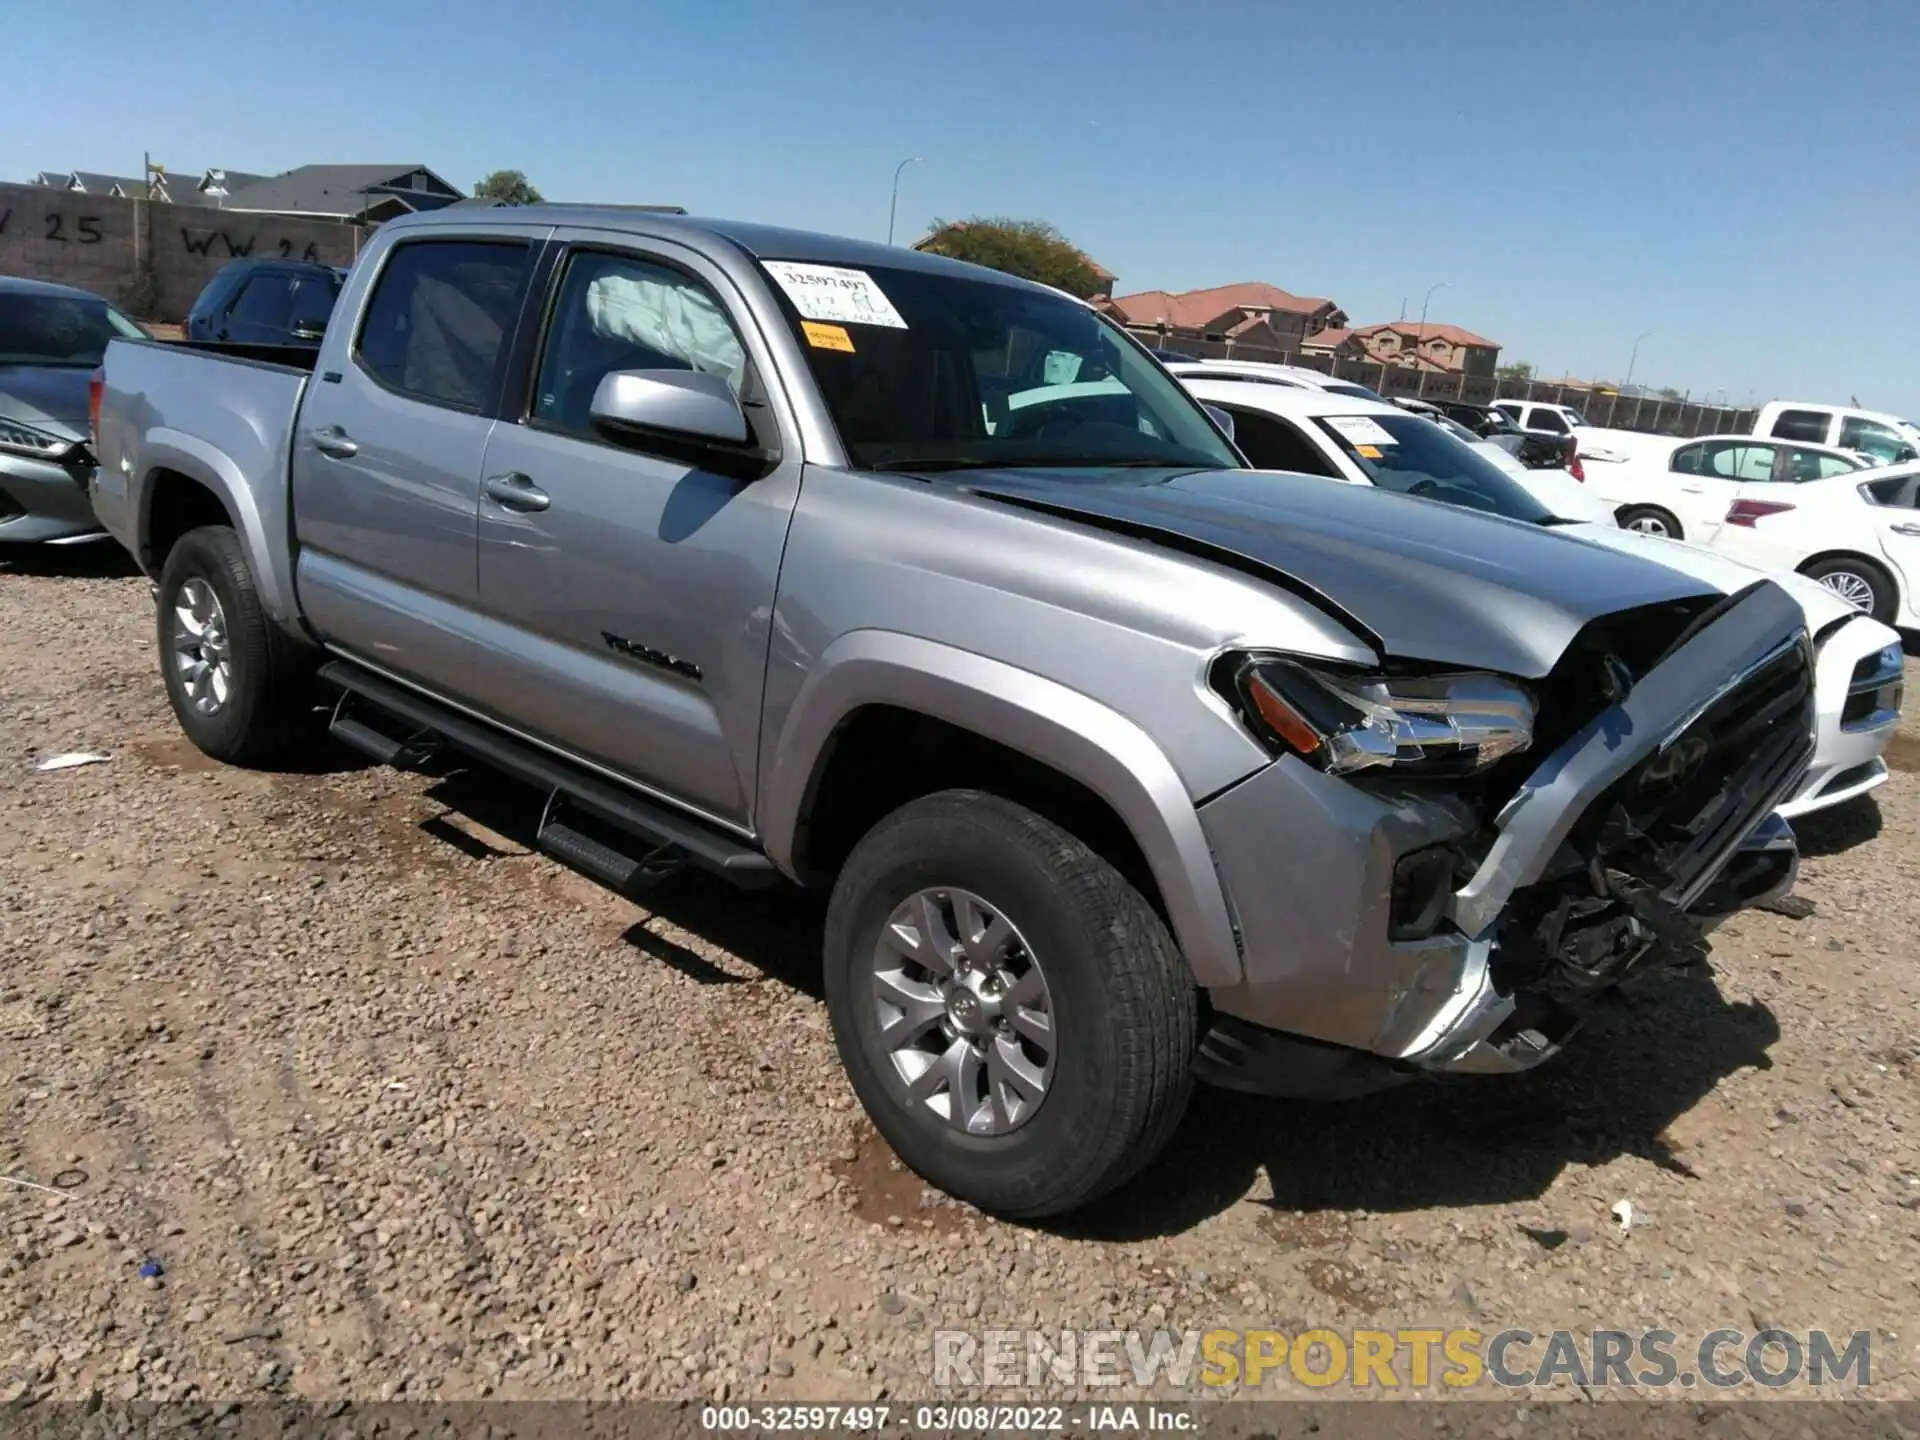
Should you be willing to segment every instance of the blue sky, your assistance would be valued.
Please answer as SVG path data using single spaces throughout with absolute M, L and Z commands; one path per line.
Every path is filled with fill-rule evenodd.
M 1301 3 L 866 0 L 547 0 L 330 0 L 324 5 L 214 0 L 68 0 L 20 7 L 7 26 L 12 51 L 0 175 L 15 180 L 51 166 L 136 174 L 143 149 L 178 173 L 215 164 L 267 173 L 317 161 L 422 161 L 463 187 L 494 167 L 521 167 L 551 199 L 677 202 L 695 211 L 882 238 L 894 165 L 913 154 L 900 194 L 900 235 L 915 238 L 930 219 L 992 214 L 1047 218 L 1120 276 L 1120 289 L 1181 289 L 1253 278 L 1337 300 L 1359 324 L 1413 313 L 1437 281 L 1430 316 L 1481 331 L 1548 374 L 1619 376 L 1641 331 L 1636 379 L 1717 395 L 1843 400 L 1920 412 L 1916 292 L 1919 6 L 1907 0 L 1554 3 L 1550 0 Z

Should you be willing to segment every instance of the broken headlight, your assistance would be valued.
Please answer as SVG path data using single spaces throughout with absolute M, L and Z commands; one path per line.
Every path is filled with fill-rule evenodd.
M 1244 656 L 1233 673 L 1232 691 L 1248 724 L 1275 749 L 1296 755 L 1328 773 L 1345 774 L 1383 766 L 1409 773 L 1461 775 L 1479 772 L 1531 744 L 1535 710 L 1531 694 L 1514 682 L 1484 671 L 1398 677 L 1311 667 L 1287 658 Z

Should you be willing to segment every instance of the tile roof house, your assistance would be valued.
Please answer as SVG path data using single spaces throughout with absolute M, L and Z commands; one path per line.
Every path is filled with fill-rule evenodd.
M 1360 327 L 1352 333 L 1365 349 L 1369 358 L 1382 363 L 1421 370 L 1491 377 L 1497 364 L 1499 343 L 1455 325 L 1434 322 L 1420 323 L 1399 321 Z
M 197 196 L 202 197 L 200 203 L 221 205 L 237 191 L 262 182 L 270 177 L 252 173 L 215 167 L 205 170 L 194 187 Z
M 1340 359 L 1368 359 L 1368 352 L 1353 329 L 1340 326 L 1331 326 L 1306 337 L 1300 344 L 1301 352 L 1311 355 L 1325 355 Z
M 131 177 L 75 170 L 62 175 L 55 172 L 40 172 L 34 183 L 54 186 L 74 193 L 123 198 L 146 198 L 147 186 L 144 181 Z M 170 200 L 164 175 L 154 187 L 154 198 L 163 201 Z
M 1113 306 L 1131 329 L 1150 329 L 1167 336 L 1225 341 L 1297 352 L 1309 337 L 1327 329 L 1346 326 L 1347 316 L 1332 300 L 1300 296 L 1263 282 L 1245 282 L 1185 292 L 1148 291 L 1114 298 Z
M 465 197 L 461 192 L 422 164 L 389 165 L 308 165 L 234 189 L 221 204 L 226 210 L 377 222 L 408 213 L 441 208 Z

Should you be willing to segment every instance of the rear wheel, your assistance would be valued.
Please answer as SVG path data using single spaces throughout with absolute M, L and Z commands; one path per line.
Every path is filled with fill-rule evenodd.
M 1660 507 L 1648 505 L 1627 507 L 1618 514 L 1618 523 L 1622 529 L 1679 540 L 1685 538 L 1679 521 L 1672 513 Z
M 1819 560 L 1804 567 L 1802 573 L 1818 581 L 1856 609 L 1884 623 L 1891 624 L 1897 610 L 1898 596 L 1891 578 L 1882 567 L 1859 556 L 1837 556 Z
M 201 751 L 218 760 L 239 765 L 262 765 L 283 757 L 306 733 L 311 716 L 310 664 L 304 651 L 269 619 L 262 606 L 237 535 L 227 526 L 208 526 L 191 530 L 177 541 L 167 555 L 158 587 L 157 636 L 168 699 L 185 734 Z
M 1143 1167 L 1168 1139 L 1188 1099 L 1198 1024 L 1196 988 L 1163 923 L 1141 894 L 1078 839 L 1025 808 L 979 791 L 948 791 L 911 802 L 882 821 L 854 848 L 835 886 L 827 917 L 825 967 L 827 1001 L 839 1051 L 864 1108 L 897 1155 L 931 1183 L 986 1210 L 1020 1218 L 1060 1214 L 1088 1203 Z

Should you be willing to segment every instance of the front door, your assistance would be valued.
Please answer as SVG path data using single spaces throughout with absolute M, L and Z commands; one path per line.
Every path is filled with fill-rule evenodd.
M 751 823 L 762 696 L 778 567 L 798 493 L 800 465 L 791 439 L 784 460 L 752 479 L 715 472 L 673 444 L 619 438 L 596 427 L 589 410 L 599 380 L 612 371 L 694 368 L 727 376 L 770 447 L 780 444 L 779 398 L 765 396 L 755 377 L 773 374 L 763 342 L 727 279 L 701 259 L 666 243 L 613 247 L 584 233 L 562 254 L 528 388 L 486 443 L 478 525 L 478 581 L 482 611 L 501 628 L 502 644 L 475 697 L 543 740 L 601 764 L 709 817 L 746 829 Z

